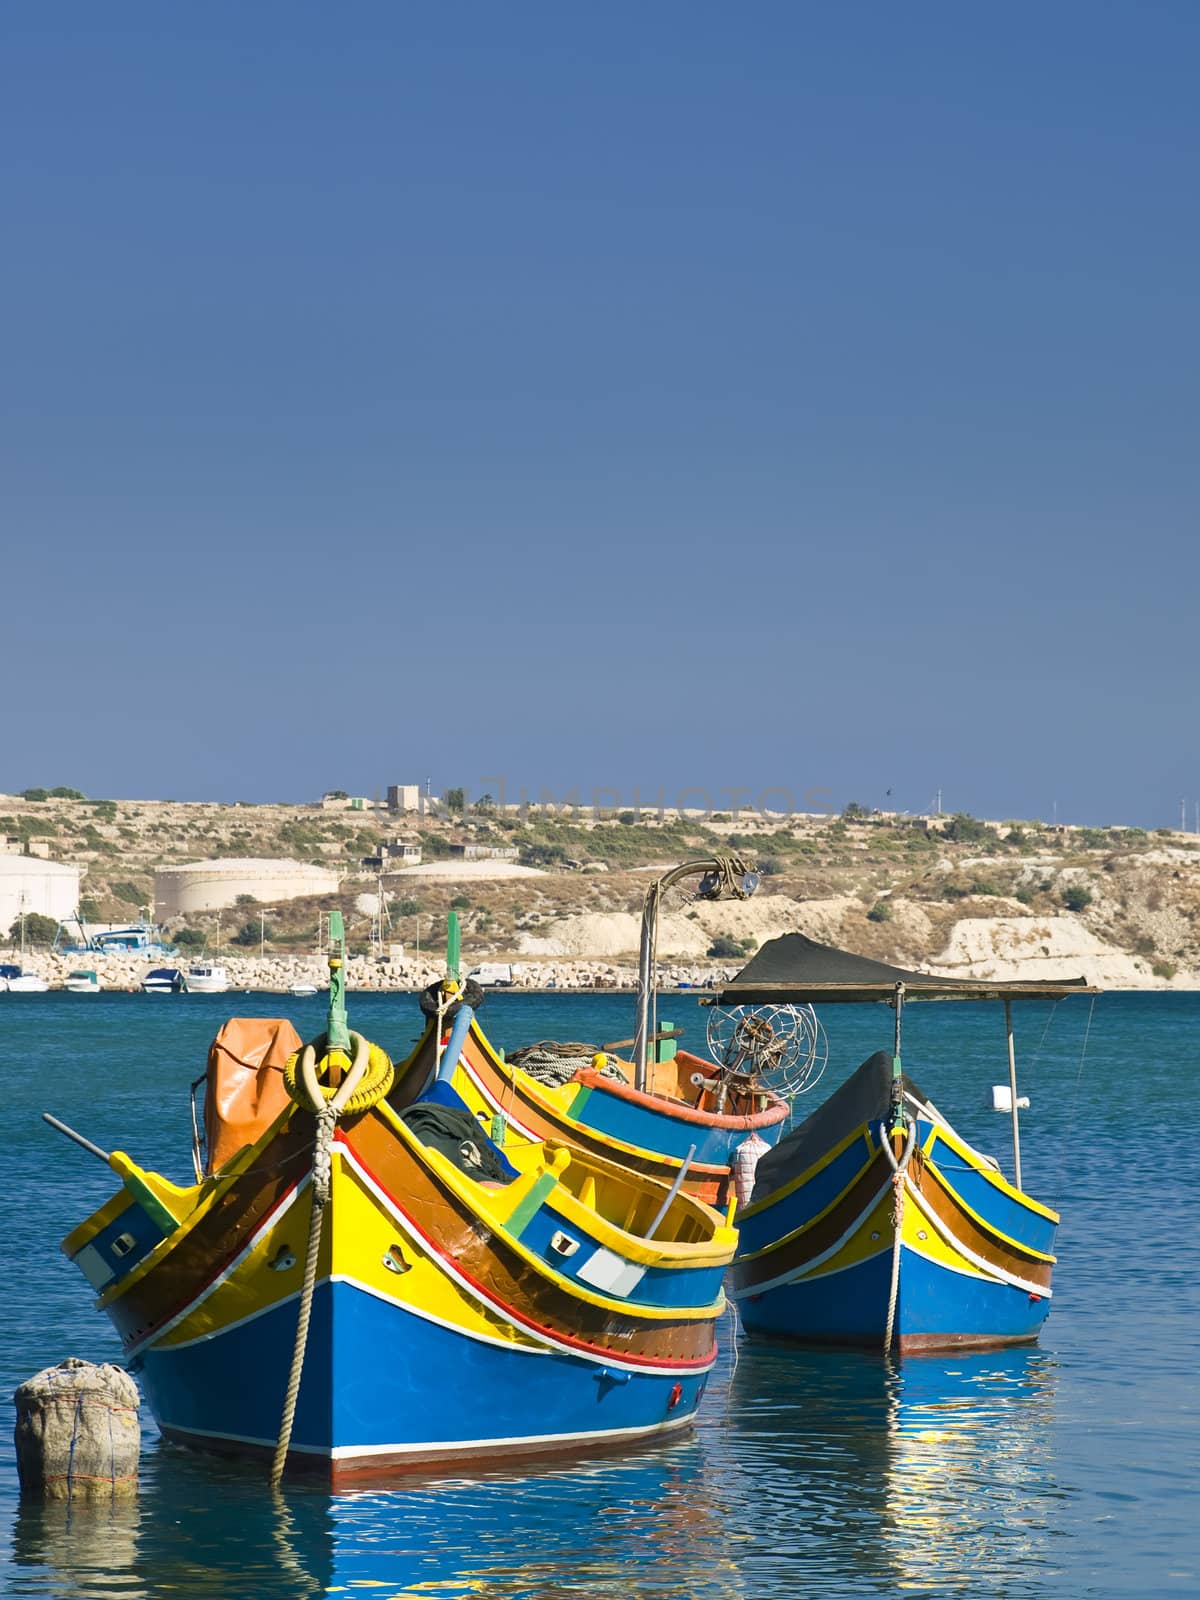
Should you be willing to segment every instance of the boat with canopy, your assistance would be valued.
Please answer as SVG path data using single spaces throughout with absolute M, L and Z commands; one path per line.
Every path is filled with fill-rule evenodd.
M 1012 1005 L 1018 1000 L 1052 1000 L 1098 992 L 1084 980 L 1004 982 L 939 976 L 900 968 L 823 945 L 795 932 L 768 942 L 720 992 L 715 1004 L 746 1016 L 764 1008 L 805 1009 L 832 1004 L 882 1002 L 894 1010 L 891 1049 L 874 1052 L 816 1111 L 758 1159 L 751 1202 L 739 1215 L 739 1246 L 732 1273 L 732 1292 L 749 1335 L 814 1343 L 871 1346 L 899 1354 L 958 1347 L 989 1347 L 1035 1341 L 1049 1310 L 1057 1213 L 1023 1189 Z M 1011 1175 L 959 1136 L 905 1070 L 901 1057 L 905 1006 L 916 1001 L 1000 1001 L 1005 1021 L 1012 1140 Z

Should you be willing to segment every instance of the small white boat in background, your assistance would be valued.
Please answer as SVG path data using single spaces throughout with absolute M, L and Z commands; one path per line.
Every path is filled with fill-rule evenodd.
M 296 981 L 289 986 L 289 994 L 295 997 L 303 997 L 315 995 L 319 992 L 317 985 L 307 981 Z
M 229 988 L 229 981 L 227 972 L 224 966 L 212 963 L 198 963 L 188 967 L 186 978 L 186 988 L 189 993 L 225 993 Z
M 3 985 L 10 993 L 46 993 L 50 986 L 48 981 L 33 973 L 26 973 L 19 967 L 7 971 Z
M 180 993 L 185 991 L 185 978 L 181 969 L 169 967 L 151 969 L 143 978 L 140 986 L 143 993 Z
M 88 969 L 79 969 L 68 974 L 64 981 L 64 989 L 69 992 L 80 994 L 99 994 L 102 990 L 102 986 L 95 971 Z

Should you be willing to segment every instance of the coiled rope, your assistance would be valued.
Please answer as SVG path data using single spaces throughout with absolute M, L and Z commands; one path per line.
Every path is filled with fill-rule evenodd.
M 594 1045 L 576 1041 L 540 1040 L 513 1051 L 507 1056 L 507 1062 L 547 1086 L 561 1086 L 571 1080 L 580 1068 L 593 1068 L 598 1056 L 603 1058 L 602 1075 L 621 1082 L 625 1082 L 625 1075 L 615 1063 L 616 1059 Z
M 284 1070 L 284 1082 L 291 1100 L 315 1117 L 316 1129 L 312 1161 L 312 1205 L 309 1234 L 296 1331 L 281 1423 L 269 1478 L 271 1490 L 279 1491 L 290 1442 L 304 1363 L 324 1217 L 331 1193 L 333 1137 L 339 1117 L 368 1109 L 388 1093 L 394 1077 L 393 1065 L 383 1050 L 353 1032 L 349 1035 L 352 1052 L 348 1070 L 337 1089 L 320 1081 L 332 1061 L 346 1066 L 345 1052 L 329 1049 L 324 1035 L 290 1056 Z
M 915 1145 L 917 1127 L 915 1122 L 910 1121 L 906 1143 L 901 1156 L 897 1159 L 884 1124 L 880 1124 L 881 1143 L 893 1171 L 892 1179 L 893 1195 L 892 1210 L 893 1242 L 890 1289 L 883 1352 L 885 1356 L 890 1354 L 893 1338 L 896 1308 L 898 1296 L 906 1188 L 906 1173 Z

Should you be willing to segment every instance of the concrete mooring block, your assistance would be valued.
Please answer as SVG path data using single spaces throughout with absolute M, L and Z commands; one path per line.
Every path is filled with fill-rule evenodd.
M 140 1447 L 139 1398 L 135 1384 L 125 1372 L 111 1364 L 97 1365 L 70 1357 L 57 1366 L 44 1369 L 23 1383 L 15 1392 L 16 1422 L 14 1433 L 21 1493 L 51 1499 L 136 1495 Z

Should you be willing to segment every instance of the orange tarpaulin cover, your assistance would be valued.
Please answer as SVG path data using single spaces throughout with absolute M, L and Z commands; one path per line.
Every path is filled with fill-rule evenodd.
M 287 1019 L 234 1018 L 224 1023 L 209 1051 L 204 1115 L 208 1174 L 216 1172 L 237 1152 L 257 1140 L 289 1102 L 281 1071 L 290 1055 L 301 1048 L 302 1040 Z

